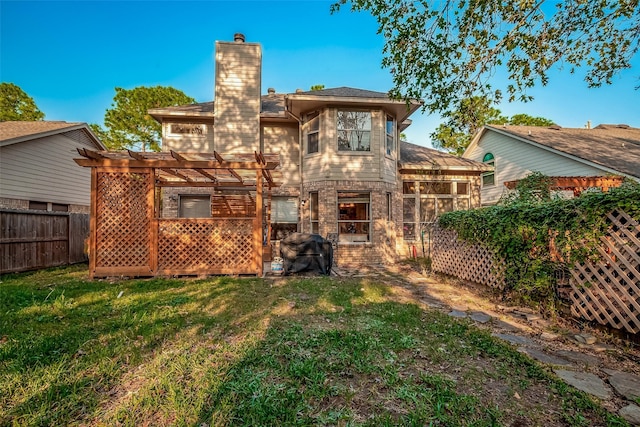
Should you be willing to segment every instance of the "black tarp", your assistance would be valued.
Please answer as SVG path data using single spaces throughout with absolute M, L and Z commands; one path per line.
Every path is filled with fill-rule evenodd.
M 331 242 L 316 234 L 297 233 L 293 233 L 281 241 L 280 246 L 281 257 L 283 258 L 283 272 L 285 275 L 293 273 L 306 272 L 315 272 L 320 274 L 329 275 L 332 266 L 333 256 L 333 250 Z

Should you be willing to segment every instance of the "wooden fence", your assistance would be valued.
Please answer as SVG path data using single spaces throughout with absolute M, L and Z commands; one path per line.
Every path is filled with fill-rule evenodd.
M 601 239 L 601 244 L 598 249 L 599 257 L 595 262 L 575 263 L 569 271 L 569 288 L 564 294 L 568 296 L 573 316 L 635 334 L 640 332 L 640 223 L 622 211 L 615 211 L 606 216 L 610 222 L 609 230 Z M 458 277 L 462 279 L 494 287 L 502 287 L 504 283 L 504 262 L 495 258 L 489 250 L 481 245 L 471 245 L 457 238 L 457 232 L 435 227 L 431 234 L 432 244 L 432 267 L 434 271 Z
M 0 210 L 0 274 L 25 271 L 88 261 L 85 251 L 85 240 L 89 234 L 89 215 L 77 213 L 33 211 Z

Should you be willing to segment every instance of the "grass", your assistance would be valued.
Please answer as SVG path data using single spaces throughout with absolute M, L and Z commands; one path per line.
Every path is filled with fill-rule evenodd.
M 0 289 L 0 425 L 36 426 L 47 425 L 197 426 L 240 425 L 269 426 L 283 425 L 372 426 L 621 425 L 625 424 L 582 393 L 575 391 L 550 375 L 545 368 L 465 321 L 457 320 L 413 302 L 385 279 L 288 278 L 278 279 L 216 277 L 203 280 L 189 279 L 88 280 L 85 265 L 1 277 Z

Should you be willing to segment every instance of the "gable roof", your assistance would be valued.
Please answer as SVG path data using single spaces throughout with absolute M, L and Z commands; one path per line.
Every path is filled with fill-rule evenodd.
M 90 129 L 86 123 L 77 122 L 71 123 L 63 121 L 4 121 L 0 123 L 0 146 L 4 146 L 53 135 L 75 131 L 79 131 L 83 134 L 80 137 L 83 141 L 91 143 L 97 148 L 102 150 L 106 149 L 102 143 L 98 138 Z
M 474 171 L 490 171 L 492 167 L 484 163 L 456 156 L 433 149 L 402 141 L 400 142 L 400 159 L 398 163 L 399 169 L 420 169 Z
M 530 126 L 506 126 L 487 125 L 475 136 L 465 153 L 478 144 L 485 132 L 491 131 L 510 136 L 517 140 L 587 164 L 595 165 L 612 172 L 640 178 L 640 129 L 622 125 L 601 125 L 592 129 L 582 128 L 564 128 L 557 126 L 546 127 Z

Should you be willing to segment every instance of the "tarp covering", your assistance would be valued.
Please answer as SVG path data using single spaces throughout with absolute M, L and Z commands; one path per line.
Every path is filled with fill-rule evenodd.
M 281 241 L 280 246 L 281 256 L 283 259 L 283 272 L 285 275 L 293 273 L 306 272 L 315 272 L 320 274 L 329 275 L 332 266 L 333 256 L 333 250 L 331 242 L 316 234 L 297 233 L 293 233 Z

